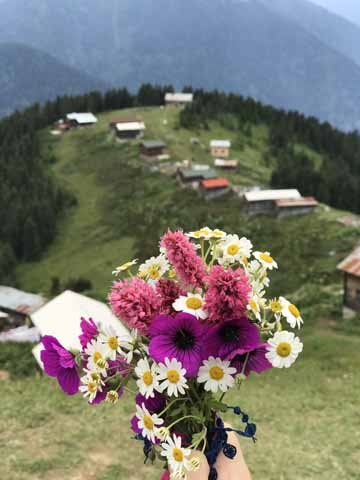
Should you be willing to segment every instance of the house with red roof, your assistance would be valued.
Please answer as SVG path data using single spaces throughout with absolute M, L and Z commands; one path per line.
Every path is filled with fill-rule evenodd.
M 226 194 L 230 191 L 230 185 L 229 181 L 225 178 L 215 178 L 211 179 L 204 179 L 200 181 L 199 190 L 203 197 L 207 199 L 211 199 L 216 198 L 222 196 Z
M 338 270 L 342 271 L 344 276 L 344 290 L 343 301 L 344 307 L 356 312 L 360 312 L 360 245 L 355 250 L 342 261 L 338 266 Z

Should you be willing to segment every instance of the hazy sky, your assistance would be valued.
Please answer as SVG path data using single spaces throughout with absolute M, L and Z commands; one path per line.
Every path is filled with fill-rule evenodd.
M 310 0 L 314 3 L 316 3 L 338 14 L 343 16 L 349 20 L 360 25 L 360 0 Z

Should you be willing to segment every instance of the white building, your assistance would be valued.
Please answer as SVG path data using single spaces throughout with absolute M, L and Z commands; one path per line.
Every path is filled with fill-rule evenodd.
M 75 123 L 76 125 L 81 126 L 92 125 L 97 123 L 98 119 L 91 113 L 90 112 L 86 113 L 80 113 L 74 112 L 66 115 L 67 120 Z
M 223 159 L 221 158 L 226 158 L 229 156 L 231 145 L 231 141 L 229 140 L 211 140 L 210 143 L 211 154 L 213 157 Z
M 169 92 L 165 94 L 165 101 L 166 105 L 182 106 L 193 102 L 193 94 L 191 93 L 183 93 L 179 92 L 175 93 Z

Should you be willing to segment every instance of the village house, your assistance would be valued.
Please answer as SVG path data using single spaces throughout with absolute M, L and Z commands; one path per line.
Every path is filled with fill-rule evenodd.
M 228 140 L 211 140 L 210 143 L 211 155 L 216 158 L 220 158 L 221 159 L 229 157 L 231 145 L 231 142 Z
M 143 135 L 144 130 L 146 129 L 144 121 L 142 119 L 134 118 L 126 118 L 122 119 L 112 120 L 109 125 L 111 129 L 113 129 L 117 137 L 118 138 L 124 140 L 130 139 L 134 139 Z
M 179 168 L 178 171 L 178 179 L 181 186 L 185 187 L 189 187 L 197 189 L 201 180 L 207 180 L 217 178 L 217 173 L 213 170 L 209 168 L 204 169 L 192 168 Z
M 154 159 L 163 156 L 165 151 L 166 145 L 163 141 L 159 140 L 145 140 L 141 142 L 140 147 L 140 152 L 142 157 L 146 159 Z
M 230 160 L 218 158 L 217 157 L 214 161 L 214 165 L 217 169 L 218 168 L 226 170 L 234 170 L 236 169 L 238 165 L 238 161 L 236 160 Z
M 95 124 L 99 121 L 98 120 L 93 114 L 89 112 L 87 113 L 78 113 L 74 112 L 66 115 L 66 123 L 72 127 L 79 127 L 90 126 Z
M 167 92 L 165 95 L 165 102 L 166 106 L 173 106 L 180 107 L 192 103 L 193 99 L 193 94 L 191 93 L 186 93 L 176 92 L 178 93 Z
M 226 194 L 230 191 L 230 185 L 229 181 L 225 178 L 215 178 L 213 179 L 205 179 L 200 181 L 199 191 L 205 199 L 211 199 L 216 198 L 222 196 Z
M 360 312 L 360 245 L 347 257 L 338 265 L 338 269 L 343 272 L 344 278 L 344 292 L 343 296 L 344 314 L 346 315 L 353 312 Z
M 247 212 L 249 215 L 258 214 L 270 214 L 277 215 L 281 217 L 289 215 L 298 215 L 312 212 L 319 203 L 312 197 L 302 197 L 297 189 L 279 189 L 275 190 L 267 190 L 251 191 L 244 193 L 244 198 Z
M 275 200 L 276 209 L 276 213 L 278 217 L 282 217 L 296 215 L 307 214 L 312 212 L 318 205 L 317 200 L 313 197 L 302 197 L 297 199 L 279 199 Z

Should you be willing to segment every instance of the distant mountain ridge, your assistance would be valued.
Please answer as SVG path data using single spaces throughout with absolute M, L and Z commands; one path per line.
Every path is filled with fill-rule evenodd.
M 90 76 L 62 63 L 46 53 L 24 45 L 13 43 L 2 43 L 0 47 L 0 117 L 8 114 L 17 109 L 21 109 L 35 102 L 42 102 L 54 98 L 59 95 L 83 93 L 92 90 L 106 88 L 106 83 L 95 79 Z
M 346 30 L 348 23 L 303 0 L 294 0 L 295 8 L 309 12 L 301 21 L 284 8 L 285 2 L 293 4 L 293 0 L 274 0 L 276 6 L 270 6 L 271 0 L 156 0 L 108 0 L 104 2 L 100 0 L 63 0 L 59 3 L 55 0 L 3 0 L 0 6 L 0 41 L 22 42 L 35 48 L 45 49 L 63 63 L 70 65 L 115 86 L 124 85 L 133 89 L 145 82 L 165 84 L 173 83 L 178 88 L 184 85 L 237 92 L 283 108 L 301 111 L 346 129 L 360 128 L 359 104 L 360 67 L 343 53 L 346 49 L 346 40 L 340 53 L 329 40 L 330 26 L 323 31 L 312 28 L 310 12 L 314 11 L 330 25 L 339 24 L 338 38 L 341 38 L 342 24 Z M 358 30 L 354 25 L 353 35 L 357 38 Z

